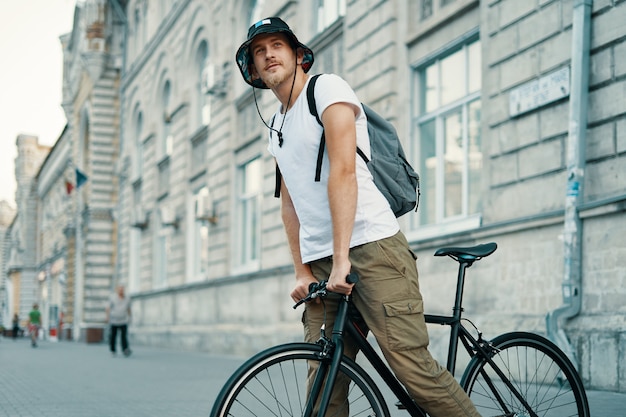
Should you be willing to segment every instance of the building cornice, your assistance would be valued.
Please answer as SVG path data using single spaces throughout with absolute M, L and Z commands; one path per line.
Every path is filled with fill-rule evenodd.
M 162 46 L 164 39 L 170 32 L 175 25 L 178 24 L 178 20 L 181 15 L 186 9 L 191 2 L 191 0 L 183 0 L 171 11 L 164 22 L 162 23 L 157 32 L 144 48 L 141 54 L 134 60 L 121 80 L 121 91 L 124 92 L 142 70 L 158 48 Z

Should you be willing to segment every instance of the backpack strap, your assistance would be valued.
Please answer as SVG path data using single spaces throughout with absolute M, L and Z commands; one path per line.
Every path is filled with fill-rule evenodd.
M 282 176 L 278 163 L 276 163 L 275 168 L 275 190 L 274 195 L 275 199 L 280 197 L 281 185 L 281 180 Z
M 312 76 L 307 87 L 307 100 L 310 113 L 314 116 L 319 124 L 323 127 L 323 124 L 317 111 L 316 102 L 314 94 L 314 90 L 317 80 L 321 74 L 317 74 Z M 323 131 L 321 136 L 317 159 L 315 179 L 316 183 L 320 181 L 322 164 L 325 145 L 325 132 Z M 361 149 L 357 146 L 356 150 L 360 157 L 364 160 L 366 164 L 369 163 L 369 159 Z
M 317 111 L 315 98 L 314 91 L 317 80 L 321 74 L 317 74 L 312 76 L 307 87 L 307 100 L 310 113 L 315 117 L 319 125 L 323 127 L 323 124 L 321 120 Z M 319 182 L 321 175 L 321 169 L 323 157 L 325 146 L 325 134 L 324 129 L 320 139 L 320 144 L 319 146 L 317 160 L 315 178 L 315 182 Z
M 280 169 L 277 162 L 276 161 L 275 172 L 275 190 L 274 195 L 275 199 L 280 197 L 281 185 L 281 181 L 282 175 L 280 171 Z M 271 120 L 270 127 L 270 136 L 272 132 L 271 128 L 273 128 L 275 120 L 275 115 L 274 115 Z

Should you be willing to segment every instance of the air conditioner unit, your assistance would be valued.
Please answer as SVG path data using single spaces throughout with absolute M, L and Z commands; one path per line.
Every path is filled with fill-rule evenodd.
M 224 68 L 217 66 L 213 64 L 209 64 L 202 70 L 202 92 L 205 94 L 220 96 L 226 95 L 226 73 Z
M 209 64 L 202 70 L 201 81 L 201 86 L 203 94 L 210 94 L 215 85 L 216 81 L 216 72 L 214 64 Z
M 217 224 L 218 218 L 216 211 L 215 206 L 209 194 L 205 195 L 200 195 L 196 196 L 195 207 L 195 219 L 198 221 L 207 221 L 213 224 Z
M 131 226 L 137 228 L 144 230 L 148 227 L 149 222 L 149 218 L 148 214 L 141 206 L 137 206 L 132 209 L 131 216 Z
M 179 224 L 179 220 L 174 210 L 173 210 L 168 206 L 162 206 L 160 209 L 160 213 L 161 221 L 162 225 L 167 226 L 172 226 L 178 228 Z

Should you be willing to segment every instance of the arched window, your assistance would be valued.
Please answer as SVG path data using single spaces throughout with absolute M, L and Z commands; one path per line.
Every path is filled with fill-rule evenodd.
M 265 1 L 266 0 L 254 0 L 251 2 L 249 22 L 249 27 L 263 18 L 266 17 L 261 14 L 263 12 L 263 8 Z
M 198 47 L 196 55 L 196 61 L 197 77 L 199 81 L 197 90 L 196 91 L 197 96 L 196 119 L 197 126 L 204 125 L 209 125 L 211 116 L 210 101 L 208 94 L 208 90 L 211 88 L 214 81 L 214 68 L 209 61 L 209 52 L 207 42 L 203 40 Z
M 136 113 L 134 127 L 134 142 L 134 146 L 132 150 L 133 154 L 133 179 L 141 178 L 143 174 L 143 115 L 141 111 L 137 109 Z
M 171 133 L 171 110 L 170 106 L 171 96 L 171 84 L 168 79 L 164 84 L 162 92 L 162 99 L 163 121 L 161 145 L 161 157 L 163 158 L 171 154 L 173 147 L 173 137 Z

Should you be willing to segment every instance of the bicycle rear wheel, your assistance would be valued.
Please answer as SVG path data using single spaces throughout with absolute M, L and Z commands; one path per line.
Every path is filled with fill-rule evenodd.
M 304 416 L 307 402 L 307 375 L 309 366 L 321 364 L 319 357 L 322 348 L 318 345 L 303 343 L 294 343 L 273 347 L 256 355 L 241 366 L 226 383 L 217 398 L 210 415 L 211 417 L 276 416 Z M 348 396 L 330 412 L 325 416 L 340 416 L 344 417 L 365 416 L 390 417 L 384 398 L 372 380 L 358 364 L 344 356 L 337 378 L 345 378 L 349 379 Z
M 498 336 L 492 341 L 493 347 L 491 358 L 496 365 L 530 406 L 533 413 L 529 411 L 497 374 L 485 358 L 476 356 L 472 359 L 463 376 L 461 384 L 472 400 L 483 417 L 524 417 L 536 415 L 542 417 L 566 417 L 570 416 L 589 417 L 589 406 L 582 382 L 576 370 L 565 354 L 554 343 L 543 337 L 535 334 L 522 332 L 514 332 Z

